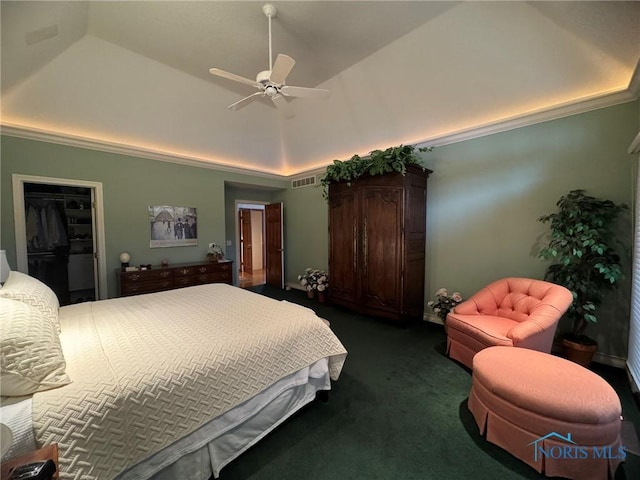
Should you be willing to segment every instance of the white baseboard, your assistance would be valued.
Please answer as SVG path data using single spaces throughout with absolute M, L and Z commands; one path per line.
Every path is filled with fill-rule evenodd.
M 286 282 L 285 284 L 285 288 L 289 289 L 293 289 L 303 291 L 307 292 L 306 291 L 306 290 L 303 286 L 296 282 Z
M 626 363 L 627 359 L 622 357 L 617 356 L 601 352 L 596 352 L 593 359 L 594 362 L 601 363 L 610 366 L 625 369 L 626 367 Z
M 436 315 L 432 313 L 424 312 L 423 316 L 423 320 L 426 321 L 437 324 L 442 325 L 444 325 L 444 322 Z

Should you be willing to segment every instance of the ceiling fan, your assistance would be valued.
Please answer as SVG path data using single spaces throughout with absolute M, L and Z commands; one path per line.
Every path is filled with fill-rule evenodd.
M 296 115 L 290 105 L 284 97 L 294 97 L 321 98 L 330 95 L 328 90 L 313 88 L 291 86 L 285 85 L 285 81 L 295 64 L 295 59 L 280 53 L 272 64 L 271 19 L 276 16 L 277 9 L 271 4 L 265 4 L 262 9 L 268 19 L 269 29 L 269 70 L 258 72 L 255 81 L 217 68 L 212 68 L 208 71 L 214 75 L 252 86 L 260 90 L 228 106 L 232 110 L 237 110 L 245 106 L 258 98 L 268 96 L 283 115 L 287 118 L 291 118 Z

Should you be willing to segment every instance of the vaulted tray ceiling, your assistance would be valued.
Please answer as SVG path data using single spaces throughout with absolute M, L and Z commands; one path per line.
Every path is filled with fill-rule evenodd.
M 250 87 L 209 75 L 208 68 L 217 67 L 251 78 L 268 67 L 268 30 L 261 2 L 18 2 L 4 1 L 0 4 L 2 19 L 2 128 L 6 134 L 30 136 L 164 159 L 246 169 L 269 174 L 289 175 L 321 167 L 333 161 L 402 143 L 438 144 L 500 128 L 506 128 L 637 98 L 638 92 L 637 65 L 640 58 L 640 2 L 333 2 L 301 1 L 273 2 L 279 10 L 273 22 L 273 52 L 288 54 L 298 62 L 288 79 L 288 84 L 330 89 L 329 100 L 292 100 L 297 117 L 284 120 L 269 103 L 258 101 L 235 113 L 226 106 L 253 92 Z

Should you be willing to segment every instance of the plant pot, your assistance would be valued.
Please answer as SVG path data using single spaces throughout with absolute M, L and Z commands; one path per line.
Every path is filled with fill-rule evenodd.
M 318 291 L 318 301 L 321 303 L 325 303 L 326 301 L 326 293 L 323 291 Z
M 594 355 L 597 350 L 597 344 L 589 345 L 572 341 L 565 338 L 562 341 L 563 353 L 566 358 L 586 368 L 590 366 Z
M 315 291 L 313 290 L 307 290 L 307 294 L 308 298 L 312 299 L 313 297 L 314 299 L 314 295 Z

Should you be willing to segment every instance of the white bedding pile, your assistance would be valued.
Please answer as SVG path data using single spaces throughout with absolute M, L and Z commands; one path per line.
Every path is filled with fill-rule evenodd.
M 329 357 L 329 369 L 332 379 L 338 379 L 347 352 L 331 331 L 312 311 L 223 284 L 214 284 L 158 293 L 69 306 L 60 309 L 61 340 L 71 384 L 56 389 L 33 394 L 33 415 L 36 438 L 39 444 L 59 443 L 62 479 L 94 479 L 113 478 L 124 469 L 141 461 L 221 414 L 260 392 L 278 380 L 324 357 Z

